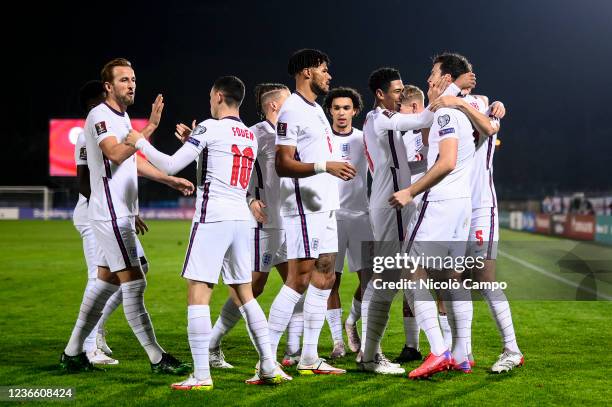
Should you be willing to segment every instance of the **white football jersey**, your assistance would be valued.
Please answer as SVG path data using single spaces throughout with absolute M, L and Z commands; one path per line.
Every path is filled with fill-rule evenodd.
M 333 160 L 333 149 L 331 128 L 322 108 L 316 103 L 311 103 L 298 93 L 294 93 L 282 104 L 277 125 L 276 145 L 296 146 L 295 159 L 305 163 L 313 163 Z M 339 198 L 336 178 L 327 173 L 321 173 L 309 177 L 301 178 L 293 178 L 281 177 L 280 181 L 281 189 L 281 215 L 286 216 L 300 215 L 312 213 L 332 211 L 339 209 Z
M 430 110 L 426 109 L 420 114 L 403 114 L 378 107 L 367 114 L 363 131 L 365 147 L 368 163 L 372 177 L 372 181 L 369 208 L 391 208 L 388 201 L 394 193 L 411 185 L 411 176 L 407 160 L 407 153 L 405 147 L 405 142 L 412 143 L 411 139 L 404 141 L 404 137 L 409 139 L 416 137 L 413 131 L 430 126 L 434 115 Z
M 280 229 L 282 226 L 280 215 L 280 180 L 275 169 L 276 131 L 275 126 L 266 119 L 250 128 L 257 140 L 258 144 L 258 152 L 249 188 L 250 194 L 256 199 L 262 200 L 266 206 L 265 211 L 267 216 L 268 222 L 258 226 L 265 229 Z
M 367 214 L 368 210 L 367 187 L 367 171 L 368 171 L 362 131 L 353 127 L 351 132 L 346 134 L 341 134 L 333 131 L 333 146 L 334 156 L 336 160 L 351 163 L 357 172 L 356 176 L 350 181 L 344 181 L 337 178 L 339 192 L 340 208 L 336 212 L 336 217 L 340 220 L 350 218 L 354 218 L 346 215 L 352 215 Z
M 439 154 L 439 144 L 443 139 L 454 138 L 458 140 L 458 150 L 455 168 L 436 185 L 427 192 L 423 199 L 429 201 L 436 201 L 460 198 L 471 198 L 471 180 L 475 149 L 473 135 L 474 130 L 471 123 L 465 114 L 455 109 L 443 108 L 436 111 L 429 135 L 428 170 L 435 164 Z
M 136 159 L 136 154 L 132 155 L 119 165 L 114 164 L 104 156 L 99 146 L 101 141 L 113 135 L 119 143 L 123 142 L 132 127 L 128 114 L 116 111 L 104 102 L 91 110 L 87 117 L 85 125 L 85 132 L 87 156 L 87 161 L 90 173 L 91 194 L 88 207 L 88 216 L 90 220 L 97 220 L 108 221 L 127 216 L 135 216 L 138 212 L 138 189 Z
M 84 226 L 89 224 L 88 213 L 88 199 L 79 193 L 78 200 L 73 212 L 73 224 L 76 226 Z M 87 166 L 87 154 L 85 136 L 83 130 L 79 135 L 75 144 L 74 158 L 77 166 L 83 165 Z
M 413 184 L 424 175 L 427 170 L 427 156 L 428 146 L 424 145 L 422 133 L 418 130 L 414 130 L 412 135 L 404 136 L 403 138 L 405 147 L 407 154 L 408 165 L 411 173 L 411 184 Z
M 471 186 L 472 200 L 472 209 L 496 207 L 497 205 L 496 194 L 493 179 L 493 157 L 495 149 L 495 143 L 497 138 L 497 134 L 487 137 L 481 136 L 475 129 L 474 134 L 474 140 L 476 147 Z M 470 95 L 466 95 L 465 99 L 468 103 L 486 115 L 490 114 L 483 100 Z M 491 120 L 498 120 L 493 118 Z
M 246 195 L 257 154 L 258 143 L 252 131 L 237 117 L 229 116 L 218 120 L 214 119 L 209 119 L 202 122 L 195 128 L 190 138 L 185 142 L 185 146 L 189 146 L 199 153 L 197 164 L 197 191 L 196 208 L 193 221 L 203 223 L 231 220 L 254 220 L 247 204 Z

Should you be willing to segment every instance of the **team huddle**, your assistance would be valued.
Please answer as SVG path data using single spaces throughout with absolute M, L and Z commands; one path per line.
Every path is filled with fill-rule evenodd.
M 468 255 L 484 258 L 484 267 L 468 272 L 415 265 L 415 273 L 393 267 L 375 278 L 406 278 L 417 283 L 431 277 L 494 282 L 498 221 L 492 164 L 496 137 L 505 111 L 504 105 L 470 93 L 477 83 L 470 63 L 462 55 L 447 53 L 435 57 L 428 81 L 427 106 L 424 93 L 416 86 L 404 86 L 398 69 L 381 67 L 370 74 L 369 84 L 376 106 L 366 116 L 363 132 L 353 127 L 352 119 L 363 110 L 363 100 L 356 90 L 343 87 L 330 89 L 329 57 L 315 49 L 301 49 L 289 58 L 288 74 L 295 79 L 295 91 L 280 83 L 262 83 L 255 87 L 256 106 L 262 121 L 248 128 L 240 119 L 239 109 L 245 95 L 245 84 L 235 76 L 218 77 L 210 91 L 210 119 L 190 125 L 177 124 L 175 136 L 184 144 L 171 156 L 158 151 L 148 140 L 159 124 L 164 104 L 160 94 L 154 102 L 149 123 L 140 133 L 132 128 L 126 110 L 134 101 L 136 75 L 126 59 L 113 59 L 102 69 L 102 81 L 88 83 L 81 91 L 82 106 L 90 112 L 75 149 L 81 194 L 73 220 L 82 237 L 89 277 L 76 325 L 61 358 L 61 367 L 70 371 L 88 371 L 98 364 L 118 364 L 106 342 L 104 323 L 121 302 L 128 322 L 148 356 L 154 373 L 190 374 L 185 380 L 171 385 L 174 390 L 210 390 L 213 386 L 210 368 L 232 368 L 221 349 L 222 340 L 242 317 L 259 358 L 249 384 L 279 384 L 293 379 L 283 368 L 293 367 L 302 375 L 337 375 L 347 373 L 318 355 L 319 336 L 327 319 L 334 343 L 330 361 L 354 351 L 359 370 L 381 374 L 404 375 L 401 363 L 422 359 L 422 364 L 407 375 L 414 380 L 451 369 L 469 373 L 475 364 L 471 349 L 472 299 L 467 287 L 433 292 L 421 287 L 403 290 L 405 346 L 393 362 L 384 355 L 381 345 L 396 289 L 374 285 L 372 262 L 374 255 L 393 256 L 398 253 L 456 258 Z M 137 236 L 148 229 L 138 215 L 137 176 L 143 176 L 189 195 L 196 191 L 196 206 L 181 274 L 188 286 L 188 337 L 194 365 L 179 361 L 159 345 L 144 300 L 148 262 Z M 499 373 L 523 365 L 523 356 L 517 345 L 508 301 L 502 290 L 480 289 L 502 336 L 503 352 L 490 370 Z M 349 316 L 343 324 L 339 289 L 346 257 L 349 271 L 357 273 L 359 284 L 352 297 Z M 274 266 L 284 282 L 266 315 L 257 301 Z M 209 306 L 214 286 L 221 275 L 230 294 L 213 326 Z M 196 185 L 174 175 L 195 161 L 197 165 Z M 423 361 L 419 345 L 419 331 L 424 330 L 431 352 Z M 278 345 L 285 331 L 288 336 L 282 358 L 278 362 Z M 323 107 L 315 101 L 324 96 Z

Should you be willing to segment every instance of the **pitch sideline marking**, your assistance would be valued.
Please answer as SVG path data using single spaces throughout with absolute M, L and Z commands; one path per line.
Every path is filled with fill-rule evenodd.
M 586 291 L 608 301 L 612 301 L 612 297 L 605 294 L 600 293 L 587 287 L 580 287 L 580 285 L 574 282 L 549 271 L 541 267 L 526 261 L 503 251 L 498 250 L 498 254 L 499 254 L 527 268 L 537 272 L 552 279 L 556 280 L 569 286 Z

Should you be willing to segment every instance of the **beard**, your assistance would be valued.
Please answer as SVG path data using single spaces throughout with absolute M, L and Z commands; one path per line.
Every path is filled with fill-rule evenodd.
M 327 95 L 328 92 L 329 91 L 324 89 L 315 82 L 313 80 L 310 85 L 311 91 L 317 95 L 318 96 L 323 96 Z
M 119 101 L 126 106 L 130 106 L 134 104 L 134 102 L 135 96 L 133 95 L 131 96 L 126 94 L 118 97 Z

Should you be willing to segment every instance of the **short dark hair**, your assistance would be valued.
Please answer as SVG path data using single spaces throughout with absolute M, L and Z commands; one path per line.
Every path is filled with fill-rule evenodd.
M 358 111 L 362 111 L 363 104 L 361 95 L 355 89 L 346 87 L 338 87 L 331 90 L 326 96 L 324 100 L 324 104 L 325 110 L 329 113 L 334 99 L 343 97 L 350 98 L 352 101 L 354 109 Z
M 233 106 L 240 107 L 245 95 L 245 86 L 242 80 L 235 76 L 229 75 L 227 76 L 223 76 L 216 79 L 213 85 L 214 89 L 221 92 L 224 96 L 225 102 L 228 106 Z
M 113 71 L 114 67 L 132 67 L 131 62 L 124 58 L 115 58 L 105 64 L 101 72 L 101 79 L 103 83 L 107 82 L 112 83 L 114 77 L 114 73 Z
M 397 69 L 388 67 L 382 67 L 372 72 L 370 76 L 368 81 L 368 85 L 373 94 L 375 95 L 377 90 L 380 89 L 384 92 L 387 92 L 390 86 L 390 83 L 395 80 L 401 80 L 401 76 L 399 71 Z
M 102 82 L 98 80 L 89 81 L 82 86 L 79 91 L 79 104 L 81 108 L 84 112 L 88 112 L 89 105 L 92 100 L 105 96 L 105 91 L 104 86 Z
M 261 83 L 256 85 L 254 90 L 256 105 L 256 110 L 258 114 L 261 118 L 265 117 L 263 110 L 263 98 L 267 96 L 282 90 L 290 90 L 286 85 L 279 83 Z
M 433 62 L 434 65 L 440 62 L 440 68 L 442 75 L 449 74 L 451 75 L 452 79 L 456 79 L 463 74 L 472 71 L 472 66 L 465 56 L 455 53 L 445 52 L 434 57 Z
M 327 54 L 317 49 L 300 49 L 293 54 L 289 59 L 288 64 L 288 74 L 292 77 L 304 69 L 308 68 L 317 67 L 324 63 L 330 64 L 331 62 Z

